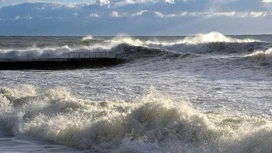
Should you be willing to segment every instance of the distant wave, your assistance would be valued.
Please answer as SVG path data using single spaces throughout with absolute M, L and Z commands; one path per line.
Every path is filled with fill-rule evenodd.
M 253 63 L 254 65 L 258 65 L 264 68 L 269 68 L 269 70 L 271 69 L 272 65 L 272 48 L 267 48 L 269 49 L 257 50 L 249 54 L 245 55 L 242 61 L 244 61 L 244 65 L 246 61 L 248 63 Z M 254 67 L 256 66 L 252 66 L 250 67 Z M 246 64 L 249 65 L 251 64 Z
M 260 42 L 262 41 L 251 39 L 239 39 L 226 36 L 218 32 L 210 32 L 212 33 L 204 34 L 198 34 L 195 36 L 185 37 L 185 39 L 180 42 L 183 43 L 195 44 L 204 43 L 212 43 L 216 42 L 233 43 L 247 43 L 256 42 Z
M 271 59 L 272 61 L 272 48 L 269 48 L 269 49 L 262 51 L 263 50 L 258 50 L 246 56 L 249 57 L 257 59 Z
M 111 52 L 109 51 L 115 52 L 115 50 L 113 49 L 101 46 L 90 46 L 92 47 L 86 46 L 82 46 L 71 48 L 67 45 L 59 47 L 50 47 L 38 48 L 36 47 L 24 49 L 0 49 L 0 60 L 41 60 L 45 59 L 64 58 L 69 58 L 69 53 L 77 53 L 81 52 L 85 53 L 102 52 Z
M 242 114 L 236 115 L 205 113 L 200 112 L 187 103 L 180 101 L 176 102 L 167 97 L 152 91 L 137 102 L 100 102 L 77 98 L 64 88 L 58 87 L 39 93 L 33 86 L 27 85 L 12 88 L 0 87 L 0 129 L 2 136 L 14 136 L 22 138 L 31 139 L 43 140 L 83 149 L 89 149 L 98 152 L 190 152 L 209 152 L 214 153 L 235 152 L 239 153 L 256 152 L 270 152 L 272 149 L 272 126 L 271 122 L 265 119 L 247 116 Z
M 248 39 L 240 39 L 224 36 L 223 34 L 216 32 L 210 32 L 212 33 L 204 34 L 200 34 L 193 36 L 188 36 L 182 39 L 173 41 L 169 41 L 149 40 L 145 40 L 145 41 L 138 39 L 134 39 L 130 37 L 116 37 L 111 40 L 107 40 L 113 43 L 118 43 L 116 44 L 124 43 L 137 46 L 170 46 L 180 44 L 192 44 L 196 45 L 199 44 L 216 43 L 220 43 L 218 42 L 225 43 L 246 43 L 261 42 L 260 40 Z
M 89 35 L 84 37 L 83 36 L 82 41 L 89 41 L 93 39 L 93 36 Z
M 99 52 L 97 53 L 109 52 L 117 54 L 128 60 L 138 59 L 141 58 L 166 56 L 169 55 L 169 57 L 177 57 L 182 56 L 182 54 L 161 49 L 157 49 L 139 46 L 134 46 L 127 44 L 117 44 L 116 46 L 112 45 L 104 46 L 100 45 L 88 46 L 84 46 L 73 48 L 68 47 L 70 46 L 55 47 L 37 48 L 37 47 L 20 50 L 7 49 L 5 50 L 0 50 L 0 60 L 4 61 L 9 60 L 23 61 L 24 60 L 42 60 L 58 58 L 69 58 L 69 53 L 92 53 Z
M 71 52 L 111 52 L 123 54 L 123 57 L 130 59 L 135 59 L 144 57 L 167 56 L 169 55 L 170 58 L 175 57 L 180 57 L 184 55 L 206 54 L 213 53 L 219 54 L 242 53 L 251 53 L 257 50 L 262 50 L 266 48 L 268 44 L 257 40 L 249 39 L 240 39 L 228 37 L 216 32 L 212 32 L 207 34 L 201 34 L 194 36 L 186 37 L 182 39 L 178 40 L 167 40 L 169 41 L 145 39 L 142 40 L 130 37 L 117 37 L 110 39 L 102 39 L 98 41 L 94 40 L 92 36 L 83 37 L 81 41 L 87 41 L 87 45 L 85 42 L 80 45 L 72 47 L 67 44 L 63 46 L 49 47 L 32 47 L 21 49 L 15 49 L 11 48 L 7 49 L 0 49 L 0 60 L 27 60 L 32 59 L 37 60 L 37 59 L 60 58 L 67 58 Z

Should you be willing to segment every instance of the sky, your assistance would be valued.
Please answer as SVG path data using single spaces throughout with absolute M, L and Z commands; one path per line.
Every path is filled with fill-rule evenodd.
M 18 0 L 0 0 L 0 35 L 96 35 L 120 35 L 124 34 L 129 35 L 164 35 L 168 36 L 177 35 L 190 35 L 200 33 L 207 33 L 215 31 L 225 34 L 232 34 L 236 35 L 247 34 L 272 34 L 272 0 L 76 0 Z

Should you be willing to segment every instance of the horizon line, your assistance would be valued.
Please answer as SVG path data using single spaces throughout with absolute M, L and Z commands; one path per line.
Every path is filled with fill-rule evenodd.
M 0 37 L 84 37 L 88 36 L 97 37 L 177 37 L 194 36 L 200 34 L 207 34 L 212 32 L 208 32 L 206 33 L 200 33 L 184 35 L 93 35 L 89 34 L 85 35 L 19 35 L 14 34 L 8 35 L 4 35 L 0 34 Z M 226 36 L 247 36 L 251 35 L 254 36 L 263 35 L 272 35 L 272 33 L 268 33 L 268 34 L 261 33 L 241 34 L 226 34 L 220 33 Z

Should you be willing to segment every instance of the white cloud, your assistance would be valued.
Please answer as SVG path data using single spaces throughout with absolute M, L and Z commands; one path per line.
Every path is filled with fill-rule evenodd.
M 157 11 L 155 12 L 154 12 L 156 16 L 161 18 L 165 18 L 165 15 L 162 13 Z
M 175 4 L 175 0 L 165 0 L 165 3 L 174 4 Z
M 135 13 L 130 16 L 140 16 L 147 12 L 147 10 L 142 10 L 140 11 Z
M 265 12 L 251 12 L 247 15 L 249 15 L 249 17 L 255 17 L 253 18 L 262 17 L 266 17 L 268 14 Z
M 17 16 L 13 19 L 18 20 L 22 17 L 18 16 Z
M 95 13 L 92 13 L 88 15 L 88 17 L 93 18 L 99 18 L 100 17 L 99 14 Z
M 264 7 L 269 8 L 271 8 L 272 4 L 272 0 L 264 0 L 262 1 L 264 6 Z
M 110 14 L 110 16 L 118 18 L 119 17 L 123 17 L 116 11 L 112 11 Z
M 55 2 L 57 1 L 53 2 L 46 1 L 32 0 L 28 0 L 28 2 L 35 3 L 35 2 L 46 3 L 41 7 L 39 7 L 35 9 L 42 10 L 46 9 L 46 7 L 49 7 L 54 6 L 53 9 L 55 8 L 59 8 L 64 7 L 73 9 L 76 8 L 80 8 L 81 6 L 88 5 L 88 3 L 76 2 L 69 3 L 65 2 Z M 46 5 L 47 4 L 49 5 Z
M 18 15 L 12 20 L 31 20 L 33 18 L 30 16 L 26 16 L 22 17 Z
M 272 13 L 264 12 L 234 12 L 236 11 L 228 12 L 185 12 L 170 14 L 165 14 L 161 12 L 155 11 L 157 12 L 154 12 L 157 17 L 162 18 L 182 17 L 236 17 L 243 18 L 247 17 L 254 18 L 270 16 L 272 16 Z
M 208 12 L 207 16 L 211 17 L 216 16 L 224 16 L 229 17 L 237 15 L 236 14 L 236 12 L 234 11 L 230 12 L 217 12 L 211 13 L 209 14 Z
M 110 5 L 110 0 L 98 0 L 98 2 L 100 5 L 101 6 L 105 6 L 109 7 Z
M 272 0 L 264 0 L 261 2 L 266 3 L 272 3 Z
M 123 0 L 121 1 L 116 3 L 117 6 L 121 6 L 133 4 L 141 3 L 145 3 L 154 2 L 151 0 Z
M 164 14 L 160 12 L 156 11 L 154 12 L 155 14 L 155 16 L 162 18 L 169 18 L 176 17 L 179 15 L 172 13 L 174 14 Z
M 80 6 L 80 4 L 78 3 L 59 3 L 63 6 L 69 8 L 76 8 Z
M 257 18 L 269 16 L 272 16 L 272 13 L 264 12 L 237 12 L 237 16 L 239 17 L 246 18 Z

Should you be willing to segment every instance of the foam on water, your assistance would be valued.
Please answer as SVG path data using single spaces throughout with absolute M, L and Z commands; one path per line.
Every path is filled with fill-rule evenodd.
M 14 88 L 0 88 L 0 103 L 1 107 L 0 116 L 0 129 L 2 136 L 9 136 L 18 137 L 24 139 L 29 139 L 47 141 L 83 149 L 93 150 L 99 152 L 235 152 L 239 153 L 256 152 L 272 152 L 272 125 L 270 121 L 262 118 L 252 117 L 240 114 L 208 113 L 200 112 L 187 102 L 183 101 L 175 101 L 166 95 L 162 95 L 152 89 L 139 100 L 129 102 L 125 102 L 121 100 L 115 101 L 93 101 L 85 99 L 80 99 L 73 96 L 69 90 L 59 87 L 40 92 L 36 91 L 35 87 L 27 85 Z
M 84 37 L 83 36 L 82 41 L 89 41 L 93 39 L 93 36 L 89 35 Z
M 114 46 L 104 46 L 100 45 L 86 46 L 81 46 L 73 48 L 71 48 L 67 45 L 59 47 L 54 47 L 36 48 L 38 47 L 23 49 L 20 50 L 16 49 L 17 50 L 9 49 L 0 49 L 0 60 L 40 60 L 45 59 L 64 58 L 69 58 L 69 53 L 83 52 L 84 53 L 103 52 L 114 52 L 118 53 L 119 52 L 115 50 Z
M 263 50 L 258 50 L 246 56 L 249 57 L 260 59 L 272 59 L 272 48 L 269 48 L 269 49 L 262 51 Z
M 188 36 L 182 39 L 173 41 L 168 41 L 150 40 L 146 40 L 134 39 L 130 37 L 116 37 L 111 40 L 107 40 L 110 42 L 118 44 L 123 43 L 139 46 L 168 46 L 180 44 L 192 44 L 196 45 L 199 44 L 216 43 L 220 42 L 223 43 L 246 43 L 261 42 L 260 40 L 248 39 L 239 39 L 226 36 L 218 32 L 209 32 L 211 33 L 203 34 L 198 34 L 194 36 Z
M 185 37 L 184 41 L 183 39 L 182 42 L 183 43 L 195 44 L 206 43 L 220 42 L 231 43 L 245 43 L 256 42 L 260 42 L 259 40 L 249 39 L 239 39 L 226 36 L 218 32 L 211 32 L 207 34 L 198 34 L 195 36 Z
M 116 37 L 109 39 L 99 39 L 99 41 L 90 36 L 83 37 L 80 43 L 73 47 L 68 44 L 62 46 L 38 47 L 35 46 L 21 49 L 10 48 L 6 49 L 0 49 L 0 54 L 1 60 L 24 60 L 39 59 L 62 58 L 68 58 L 70 52 L 120 52 L 124 51 L 124 48 L 128 46 L 133 49 L 135 47 L 142 47 L 150 49 L 159 49 L 168 51 L 172 51 L 182 53 L 202 53 L 219 52 L 224 53 L 243 52 L 248 50 L 253 51 L 257 49 L 262 49 L 263 43 L 258 40 L 248 39 L 240 39 L 229 37 L 217 32 L 213 32 L 206 34 L 197 34 L 199 35 L 185 37 L 181 39 L 171 40 L 165 41 L 167 40 L 138 39 L 127 36 L 125 37 Z

